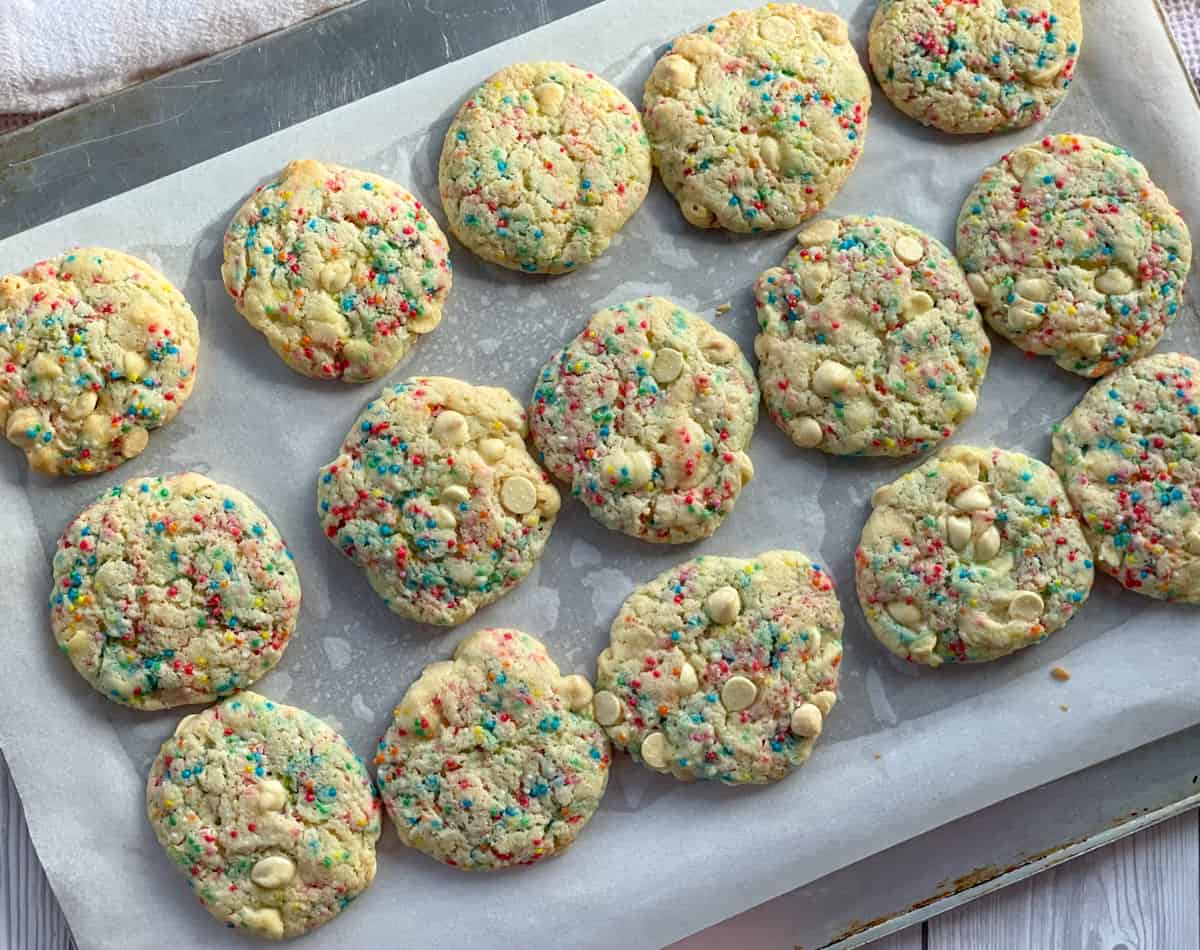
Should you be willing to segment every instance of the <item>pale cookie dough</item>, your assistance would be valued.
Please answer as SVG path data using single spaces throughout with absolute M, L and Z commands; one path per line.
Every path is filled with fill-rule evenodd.
M 993 329 L 1027 352 L 1052 356 L 1059 366 L 1083 376 L 1098 377 L 1153 349 L 1178 312 L 1193 252 L 1188 227 L 1139 162 L 1123 149 L 1086 136 L 1063 134 L 1016 149 L 986 170 L 968 197 L 959 215 L 957 252 L 979 306 Z
M 709 779 L 731 784 L 776 782 L 808 759 L 834 702 L 842 653 L 843 617 L 830 576 L 798 551 L 776 550 L 749 559 L 703 556 L 676 566 L 634 591 L 622 606 L 611 628 L 611 644 L 599 656 L 594 711 L 616 746 L 651 768 L 684 780 Z
M 1200 604 L 1200 360 L 1183 353 L 1163 353 L 1142 358 L 1094 385 L 1070 415 L 1054 428 L 1052 463 L 1062 477 L 1101 569 L 1135 592 L 1161 599 Z
M 465 870 L 490 870 L 536 862 L 566 851 L 593 815 L 606 788 L 611 760 L 610 744 L 591 712 L 592 687 L 577 673 L 564 678 L 540 641 L 516 630 L 483 629 L 458 644 L 452 660 L 429 665 L 396 706 L 394 722 L 380 742 L 376 763 L 381 796 L 402 842 L 446 864 Z
M 157 839 L 184 876 L 201 904 L 224 924 L 267 938 L 297 937 L 329 921 L 372 884 L 376 869 L 375 846 L 381 832 L 380 806 L 366 769 L 345 740 L 325 723 L 302 710 L 274 702 L 246 690 L 181 721 L 152 764 L 147 781 L 147 815 Z
M 802 231 L 783 265 L 763 272 L 754 288 L 760 332 L 755 342 L 759 379 L 769 415 L 799 445 L 837 454 L 901 456 L 921 453 L 937 446 L 974 412 L 992 348 L 958 262 L 939 241 L 901 222 L 886 217 L 850 216 L 813 222 Z
M 1015 4 L 1002 0 L 880 0 L 869 31 L 869 60 L 882 90 L 899 110 L 923 123 L 949 133 L 981 133 L 1017 129 L 1043 120 L 1065 96 L 1076 69 L 1082 36 L 1080 0 L 1046 0 L 1030 4 Z
M 278 663 L 296 625 L 302 593 L 291 553 L 273 523 L 252 500 L 240 492 L 193 472 L 174 476 L 133 479 L 104 493 L 70 522 L 54 553 L 50 619 L 55 640 L 80 674 L 98 691 L 116 702 L 147 710 L 211 701 L 255 682 Z
M 180 291 L 148 263 L 118 251 L 89 246 L 37 264 L 24 273 L 0 278 L 0 423 L 8 440 L 23 450 L 32 468 L 51 475 L 81 475 L 109 471 L 145 450 L 151 432 L 171 422 L 190 394 L 195 380 L 199 338 L 196 318 Z
M 680 543 L 710 536 L 730 511 L 754 471 L 747 450 L 757 418 L 759 393 L 751 368 L 734 341 L 698 317 L 662 298 L 650 297 L 602 310 L 592 317 L 586 329 L 541 369 L 529 412 L 531 434 L 545 464 L 604 526 L 653 542 Z
M 558 274 L 576 270 L 602 254 L 615 234 L 639 208 L 648 191 L 652 173 L 648 145 L 638 111 L 620 91 L 591 72 L 564 63 L 546 62 L 509 65 L 482 84 L 460 109 L 447 132 L 439 165 L 439 189 L 451 231 L 464 245 L 488 261 L 528 273 Z
M 747 11 L 736 11 L 675 40 L 656 64 L 644 87 L 643 109 L 655 167 L 689 223 L 703 228 L 720 227 L 738 233 L 790 228 L 821 211 L 837 193 L 862 154 L 871 97 L 869 81 L 848 38 L 847 23 L 836 15 L 782 2 Z
M 856 553 L 857 597 L 876 637 L 894 654 L 909 661 L 937 667 L 944 662 L 976 662 L 996 659 L 1039 642 L 1064 625 L 1086 600 L 1094 580 L 1091 552 L 1056 473 L 1043 463 L 1016 452 L 956 445 L 947 448 L 891 484 L 880 487 L 871 499 L 873 507 Z
M 520 404 L 504 389 L 474 386 L 444 377 L 415 378 L 388 388 L 364 410 L 345 439 L 338 457 L 322 468 L 317 485 L 318 512 L 328 540 L 365 571 L 372 586 L 394 612 L 419 622 L 448 625 L 460 623 L 522 582 L 541 555 L 560 508 L 560 494 L 525 446 L 526 420 Z
M 293 370 L 314 378 L 361 382 L 386 375 L 410 349 L 414 338 L 437 327 L 452 282 L 447 241 L 427 208 L 403 187 L 373 173 L 307 160 L 289 162 L 278 179 L 259 187 L 231 220 L 224 238 L 222 277 L 237 309 Z

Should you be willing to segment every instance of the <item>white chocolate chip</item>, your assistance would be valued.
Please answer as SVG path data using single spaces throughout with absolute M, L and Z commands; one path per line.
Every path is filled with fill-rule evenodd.
M 759 153 L 764 163 L 773 170 L 777 171 L 779 167 L 780 150 L 778 141 L 773 136 L 767 135 L 762 135 L 758 137 L 758 143 Z
M 125 375 L 135 380 L 142 376 L 147 367 L 147 362 L 137 353 L 130 351 L 124 354 L 123 361 L 123 367 Z
M 791 715 L 790 728 L 793 734 L 803 738 L 814 738 L 820 735 L 823 727 L 823 718 L 821 709 L 814 703 L 804 703 L 796 708 Z
M 753 704 L 757 695 L 757 687 L 753 681 L 744 676 L 737 675 L 730 677 L 722 687 L 720 695 L 722 703 L 729 712 L 737 712 L 747 708 Z
M 660 732 L 652 732 L 646 736 L 642 743 L 640 751 L 641 757 L 644 763 L 654 769 L 663 769 L 666 765 L 667 744 L 665 735 Z
M 680 673 L 678 679 L 678 688 L 680 696 L 685 696 L 690 695 L 698 689 L 699 683 L 697 673 L 690 663 L 685 661 L 680 668 Z
M 1016 178 L 1023 179 L 1038 165 L 1042 158 L 1042 151 L 1036 146 L 1028 146 L 1012 153 L 1009 159 L 1009 167 Z
M 1100 561 L 1106 565 L 1114 568 L 1119 567 L 1122 563 L 1122 556 L 1120 552 L 1116 547 L 1111 538 L 1105 538 L 1101 544 L 1098 556 Z
M 964 549 L 971 539 L 972 535 L 972 526 L 969 518 L 962 516 L 950 516 L 947 520 L 947 536 L 953 548 L 960 551 Z
M 836 238 L 840 232 L 837 220 L 823 219 L 811 223 L 798 234 L 796 243 L 807 247 L 827 244 Z
M 705 609 L 708 616 L 714 623 L 723 624 L 732 623 L 739 615 L 741 611 L 741 603 L 739 593 L 731 586 L 722 586 L 711 593 L 705 601 Z
M 577 711 L 585 708 L 593 701 L 593 688 L 587 678 L 579 674 L 571 674 L 564 678 L 561 685 L 561 691 L 571 709 Z
M 823 436 L 823 431 L 819 422 L 812 417 L 802 416 L 794 420 L 792 427 L 792 434 L 793 440 L 799 447 L 815 447 L 821 443 Z
M 603 726 L 610 726 L 619 722 L 622 718 L 623 713 L 619 701 L 615 695 L 607 690 L 595 693 L 593 700 L 593 708 L 596 721 Z
M 652 367 L 652 374 L 657 382 L 665 384 L 673 381 L 680 376 L 684 363 L 682 354 L 674 348 L 667 347 L 657 351 L 654 357 Z
M 432 512 L 434 520 L 439 528 L 447 529 L 454 528 L 457 524 L 457 519 L 453 509 L 443 505 L 439 505 L 434 507 Z
M 485 438 L 479 444 L 478 449 L 481 456 L 486 463 L 494 463 L 500 460 L 505 454 L 506 448 L 504 441 L 496 438 Z
M 540 84 L 534 89 L 534 95 L 542 111 L 549 115 L 557 115 L 560 111 L 563 102 L 565 98 L 565 90 L 561 85 L 555 82 L 546 81 Z
M 816 693 L 811 697 L 812 704 L 816 706 L 823 716 L 828 716 L 837 700 L 837 694 L 832 691 L 824 690 Z
M 281 811 L 289 800 L 286 788 L 277 779 L 268 779 L 258 783 L 257 807 L 260 813 L 268 813 Z
M 537 493 L 535 485 L 528 479 L 523 476 L 517 475 L 505 479 L 501 486 L 500 499 L 503 506 L 512 513 L 519 515 L 527 514 L 536 507 Z
M 976 562 L 986 562 L 992 560 L 999 552 L 1001 545 L 1001 540 L 999 532 L 995 526 L 989 526 L 976 541 L 974 551 Z
M 1042 598 L 1036 593 L 1028 591 L 1018 591 L 1010 602 L 1008 609 L 1009 616 L 1013 619 L 1027 621 L 1033 621 L 1041 615 L 1044 605 Z
M 27 444 L 33 441 L 33 438 L 26 433 L 41 425 L 41 415 L 35 409 L 28 407 L 23 407 L 12 413 L 7 421 L 6 434 L 8 439 L 18 444 Z
M 469 489 L 464 486 L 456 484 L 449 485 L 440 492 L 439 499 L 443 504 L 455 507 L 469 501 L 470 497 Z
M 29 370 L 37 379 L 52 379 L 60 377 L 63 372 L 62 368 L 56 360 L 48 354 L 43 352 L 38 354 L 29 364 Z
M 246 908 L 241 911 L 241 922 L 247 929 L 258 932 L 268 937 L 281 938 L 284 932 L 282 917 L 279 910 L 272 908 Z
M 758 31 L 763 39 L 773 43 L 783 43 L 791 39 L 795 32 L 795 27 L 789 19 L 781 16 L 768 16 L 759 24 Z
M 886 609 L 889 615 L 897 622 L 906 626 L 913 626 L 919 624 L 922 618 L 921 610 L 915 605 L 902 601 L 893 601 L 886 604 Z
M 86 439 L 95 442 L 105 441 L 110 429 L 112 428 L 109 417 L 98 413 L 94 413 L 86 417 L 82 425 L 82 432 Z
M 980 304 L 986 303 L 990 298 L 990 289 L 985 279 L 980 275 L 976 273 L 971 273 L 967 275 L 967 284 L 976 302 Z
M 893 249 L 900 260 L 910 266 L 917 264 L 924 257 L 925 251 L 924 245 L 917 239 L 909 235 L 902 235 L 895 241 Z
M 343 289 L 349 281 L 351 276 L 351 264 L 345 260 L 335 260 L 327 263 L 322 267 L 319 277 L 319 282 L 322 289 L 329 293 L 336 293 Z
M 992 502 L 985 486 L 977 483 L 964 490 L 953 498 L 952 503 L 956 508 L 962 511 L 978 511 L 985 510 L 991 507 Z
M 814 303 L 822 299 L 825 288 L 830 280 L 831 272 L 828 264 L 824 262 L 809 263 L 800 270 L 798 275 L 802 291 L 807 301 Z M 796 321 L 797 325 L 803 322 Z
M 873 507 L 878 507 L 882 505 L 890 505 L 896 500 L 897 494 L 897 490 L 894 483 L 881 486 L 874 491 L 872 495 L 871 502 Z
M 95 409 L 98 399 L 97 393 L 93 390 L 86 390 L 74 398 L 63 412 L 68 418 L 77 420 L 86 417 Z
M 123 435 L 121 454 L 126 459 L 132 458 L 141 453 L 148 443 L 149 435 L 145 429 L 138 427 L 132 429 Z
M 724 364 L 729 362 L 733 359 L 737 352 L 736 344 L 730 339 L 722 335 L 713 335 L 703 343 L 701 349 L 705 356 L 711 361 L 718 364 Z
M 1200 525 L 1191 529 L 1186 535 L 1185 541 L 1186 547 L 1189 553 L 1200 555 Z
M 1045 318 L 1045 313 L 1039 313 L 1027 303 L 1019 302 L 1012 305 L 1007 312 L 1007 322 L 1016 330 L 1022 331 L 1031 329 L 1041 324 Z
M 671 86 L 678 90 L 685 90 L 695 88 L 697 72 L 695 65 L 684 57 L 675 55 L 666 57 L 664 68 L 666 76 L 666 84 Z
M 1043 278 L 1024 278 L 1016 281 L 1014 289 L 1017 295 L 1028 300 L 1038 302 L 1047 302 L 1052 296 L 1053 288 L 1049 281 Z
M 966 416 L 974 413 L 977 407 L 977 398 L 975 394 L 968 390 L 957 390 L 955 398 L 958 406 L 962 415 Z
M 847 25 L 843 19 L 834 14 L 819 12 L 813 16 L 815 29 L 824 39 L 833 44 L 842 44 L 848 40 L 848 30 Z
M 1025 75 L 1027 79 L 1032 85 L 1046 86 L 1051 84 L 1059 75 L 1064 69 L 1066 64 L 1065 60 L 1059 59 L 1053 61 L 1048 65 L 1041 69 L 1030 72 Z
M 272 855 L 261 859 L 255 864 L 251 872 L 251 878 L 254 883 L 264 888 L 271 889 L 282 887 L 288 883 L 295 877 L 296 867 L 292 860 L 284 856 Z
M 926 293 L 922 291 L 916 291 L 910 295 L 905 303 L 904 309 L 906 313 L 917 315 L 923 314 L 931 310 L 934 305 L 933 299 Z
M 854 383 L 853 373 L 845 366 L 834 361 L 827 360 L 820 363 L 812 377 L 812 387 L 815 392 L 823 396 L 828 396 L 840 391 L 848 390 Z
M 755 472 L 752 460 L 745 452 L 740 452 L 735 454 L 735 462 L 739 477 L 740 483 L 744 486 L 753 480 Z
M 1065 342 L 1083 356 L 1094 358 L 1100 356 L 1108 336 L 1103 333 L 1081 333 L 1070 336 Z
M 445 445 L 460 445 L 466 442 L 469 436 L 469 425 L 465 416 L 456 411 L 447 409 L 441 412 L 432 425 L 432 434 L 439 442 Z
M 1095 281 L 1095 288 L 1100 292 L 1107 295 L 1120 295 L 1125 294 L 1132 290 L 1134 286 L 1133 278 L 1123 270 L 1113 267 L 1099 274 Z

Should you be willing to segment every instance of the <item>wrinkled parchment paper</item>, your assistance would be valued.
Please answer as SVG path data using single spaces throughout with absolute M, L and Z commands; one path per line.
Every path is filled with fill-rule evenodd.
M 477 82 L 511 60 L 566 59 L 594 68 L 635 99 L 657 52 L 671 37 L 727 10 L 732 0 L 610 1 L 595 8 L 1 243 L 0 271 L 14 270 L 73 244 L 111 244 L 152 260 L 183 288 L 199 315 L 203 339 L 198 387 L 181 416 L 122 470 L 90 479 L 53 481 L 29 474 L 18 451 L 0 445 L 0 606 L 4 618 L 0 740 L 23 799 L 35 844 L 82 948 L 213 948 L 251 945 L 210 918 L 160 851 L 144 819 L 143 778 L 156 749 L 186 710 L 149 714 L 119 708 L 91 690 L 52 645 L 46 609 L 53 544 L 72 514 L 118 479 L 193 469 L 238 486 L 261 502 L 293 547 L 305 594 L 298 631 L 280 666 L 255 687 L 275 699 L 300 705 L 338 726 L 367 761 L 397 699 L 426 663 L 446 657 L 459 638 L 484 625 L 516 625 L 543 637 L 564 669 L 591 674 L 616 609 L 633 587 L 680 560 L 705 552 L 744 555 L 774 547 L 800 547 L 832 569 L 847 616 L 843 694 L 810 765 L 772 788 L 743 789 L 681 784 L 618 759 L 603 808 L 570 853 L 534 868 L 470 877 L 397 845 L 386 827 L 376 884 L 350 911 L 303 942 L 305 946 L 496 946 L 650 947 L 670 941 L 954 818 L 1200 721 L 1200 615 L 1123 592 L 1104 577 L 1077 619 L 1042 646 L 982 667 L 917 670 L 892 659 L 869 635 L 854 598 L 852 556 L 872 489 L 912 464 L 838 459 L 794 448 L 764 416 L 750 450 L 758 474 L 717 536 L 691 547 L 654 547 L 605 531 L 569 499 L 540 566 L 520 588 L 457 630 L 416 627 L 390 613 L 354 567 L 324 539 L 315 512 L 315 477 L 377 385 L 353 387 L 310 381 L 290 371 L 232 309 L 218 278 L 221 231 L 246 194 L 292 157 L 312 156 L 371 169 L 407 184 L 438 213 L 435 169 L 442 136 L 456 107 Z M 959 204 L 978 173 L 1008 149 L 1051 131 L 1084 131 L 1131 148 L 1200 230 L 1200 140 L 1195 103 L 1150 0 L 1084 0 L 1087 29 L 1078 83 L 1048 124 L 1012 135 L 958 140 L 922 129 L 896 112 L 876 89 L 864 159 L 830 212 L 880 212 L 905 219 L 950 243 Z M 750 351 L 754 328 L 752 280 L 784 256 L 790 234 L 740 238 L 691 229 L 657 182 L 648 201 L 602 259 L 575 275 L 541 280 L 489 267 L 455 244 L 455 278 L 445 321 L 391 377 L 438 373 L 506 387 L 526 400 L 541 362 L 601 306 L 655 292 L 709 316 L 726 300 L 733 310 L 713 319 Z M 1068 412 L 1088 384 L 999 341 L 977 413 L 956 440 L 1020 448 L 1047 458 L 1049 426 Z M 1161 346 L 1200 352 L 1195 303 L 1188 306 Z M 846 16 L 861 50 L 874 2 L 813 0 Z M 1068 684 L 1047 675 L 1056 663 L 1070 668 Z

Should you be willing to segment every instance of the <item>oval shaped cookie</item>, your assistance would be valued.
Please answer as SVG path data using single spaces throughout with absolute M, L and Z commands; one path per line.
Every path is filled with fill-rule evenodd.
M 747 559 L 705 556 L 680 564 L 634 591 L 622 606 L 611 628 L 611 642 L 598 659 L 594 709 L 615 744 L 649 767 L 685 779 L 717 779 L 729 785 L 777 781 L 808 759 L 834 702 L 842 653 L 843 617 L 830 576 L 801 553 L 780 550 Z
M 1123 149 L 1086 136 L 1063 133 L 1017 149 L 986 170 L 965 201 L 958 220 L 957 252 L 983 315 L 993 329 L 1027 352 L 1051 356 L 1060 367 L 1089 378 L 1100 376 L 1153 349 L 1178 312 L 1191 262 L 1192 245 L 1187 224 L 1137 160 Z
M 897 220 L 872 215 L 815 221 L 802 231 L 783 265 L 763 272 L 754 287 L 760 332 L 755 341 L 759 380 L 770 417 L 801 447 L 816 447 L 828 453 L 896 456 L 917 454 L 937 446 L 974 412 L 992 348 L 958 262 L 939 241 Z
M 344 738 L 319 719 L 302 710 L 275 702 L 246 690 L 180 722 L 151 765 L 146 788 L 147 815 L 154 834 L 201 904 L 223 924 L 266 938 L 296 937 L 328 922 L 371 885 L 376 872 L 375 845 L 381 832 L 380 805 L 367 772 Z
M 0 278 L 0 422 L 9 441 L 21 448 L 33 469 L 52 475 L 82 475 L 108 471 L 144 451 L 151 433 L 170 422 L 190 395 L 195 379 L 199 341 L 197 321 L 183 294 L 152 266 L 130 254 L 88 246 L 39 263 L 22 274 Z
M 488 628 L 460 642 L 451 660 L 429 665 L 394 709 L 394 722 L 380 742 L 376 760 L 381 797 L 403 843 L 462 870 L 491 870 L 535 862 L 561 853 L 571 845 L 593 815 L 606 788 L 611 760 L 609 741 L 591 715 L 592 686 L 580 675 L 563 677 L 541 642 L 520 631 Z
M 1200 604 L 1200 360 L 1182 353 L 1163 353 L 1142 358 L 1094 385 L 1072 412 L 1054 429 L 1052 464 L 1061 475 L 1101 568 L 1127 588 L 1150 597 Z
M 328 540 L 365 571 L 372 586 L 393 611 L 416 621 L 443 625 L 460 623 L 522 582 L 541 555 L 560 508 L 559 493 L 525 447 L 526 421 L 520 405 L 505 389 L 475 386 L 445 377 L 420 377 L 388 388 L 363 411 L 344 441 L 339 456 L 322 468 L 317 487 L 318 513 Z
M 872 630 L 883 645 L 903 659 L 936 667 L 945 662 L 976 662 L 996 659 L 1040 642 L 1067 623 L 1089 595 L 1093 580 L 1092 554 L 1057 475 L 1046 464 L 1017 452 L 953 445 L 873 494 L 871 511 L 855 556 L 858 600 Z
M 737 10 L 673 41 L 653 69 L 644 87 L 643 110 L 654 163 L 666 187 L 675 197 L 685 218 L 695 226 L 747 232 L 790 228 L 823 209 L 842 186 L 862 154 L 871 99 L 870 86 L 840 17 L 796 4 L 772 3 L 754 10 Z
M 747 450 L 758 414 L 758 390 L 751 368 L 734 341 L 697 316 L 661 297 L 649 297 L 601 310 L 592 317 L 586 329 L 542 368 L 529 410 L 531 435 L 545 465 L 586 505 L 592 516 L 609 528 L 653 542 L 680 543 L 710 536 L 730 511 L 754 471 Z
M 601 255 L 617 232 L 643 203 L 652 176 L 649 149 L 638 111 L 620 91 L 591 72 L 560 62 L 511 64 L 488 79 L 464 103 L 447 131 L 439 164 L 439 189 L 451 230 L 462 243 L 485 260 L 528 273 L 560 274 L 576 270 Z
M 981 133 L 1017 129 L 1044 120 L 1066 95 L 1078 60 L 1083 30 L 1079 0 L 1043 0 L 1039 3 L 1015 5 L 1005 0 L 976 0 L 940 3 L 927 0 L 880 0 L 869 31 L 869 60 L 880 87 L 898 109 L 922 123 L 950 133 Z
M 104 493 L 70 522 L 54 553 L 50 621 L 55 640 L 80 674 L 98 691 L 118 703 L 149 710 L 210 701 L 254 683 L 277 664 L 295 628 L 302 593 L 291 553 L 273 523 L 252 500 L 239 491 L 195 473 L 132 479 Z
M 451 283 L 448 243 L 428 209 L 402 186 L 373 173 L 311 160 L 289 162 L 278 178 L 258 188 L 231 220 L 224 238 L 222 277 L 238 311 L 292 369 L 312 378 L 360 382 L 387 375 L 410 349 L 415 337 L 432 331 L 440 321 Z

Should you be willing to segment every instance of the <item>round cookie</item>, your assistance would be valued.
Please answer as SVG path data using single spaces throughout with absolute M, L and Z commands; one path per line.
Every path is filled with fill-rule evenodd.
M 1043 120 L 1065 96 L 1074 74 L 1082 38 L 1082 20 L 1079 0 L 1043 0 L 1035 4 L 1016 6 L 1005 0 L 971 0 L 967 2 L 934 2 L 930 0 L 880 0 L 869 31 L 869 58 L 876 80 L 896 108 L 922 123 L 950 133 L 982 133 L 1018 129 Z
M 437 327 L 452 282 L 447 241 L 429 211 L 402 186 L 372 173 L 305 159 L 290 162 L 277 179 L 258 188 L 232 219 L 225 234 L 221 275 L 238 311 L 292 369 L 312 378 L 362 382 L 386 375 L 410 349 L 414 338 Z
M 53 560 L 53 586 L 49 601 L 51 627 L 55 640 L 80 674 L 98 691 L 118 703 L 149 710 L 211 701 L 253 683 L 277 664 L 294 630 L 302 595 L 291 553 L 273 523 L 252 500 L 240 492 L 192 472 L 174 476 L 138 478 L 112 488 L 77 515 L 60 538 Z
M 1098 377 L 1153 349 L 1178 312 L 1193 252 L 1188 227 L 1139 162 L 1123 149 L 1086 136 L 1063 134 L 1015 150 L 987 169 L 968 197 L 959 216 L 957 252 L 982 313 L 993 329 L 1027 352 L 1052 356 L 1060 367 L 1086 377 Z
M 519 631 L 488 628 L 459 643 L 452 660 L 429 665 L 396 706 L 394 722 L 380 742 L 376 760 L 381 797 L 402 842 L 446 864 L 465 870 L 491 870 L 536 862 L 566 851 L 593 815 L 606 788 L 611 758 L 609 742 L 591 712 L 592 687 L 580 674 L 563 677 L 541 642 Z
M 642 204 L 652 176 L 648 143 L 637 110 L 620 91 L 594 74 L 563 62 L 511 64 L 486 80 L 463 105 L 448 129 L 439 164 L 439 189 L 452 233 L 465 245 L 485 260 L 526 273 L 560 274 L 578 269 L 603 254 L 613 237 Z
M 891 652 L 909 661 L 936 667 L 945 662 L 978 662 L 996 659 L 1040 642 L 1064 625 L 1086 600 L 1094 580 L 1091 553 L 1058 477 L 1046 464 L 1013 451 L 956 445 L 948 447 L 901 478 L 876 490 L 855 558 L 858 599 L 873 633 Z
M 322 468 L 317 486 L 318 512 L 328 540 L 365 571 L 373 588 L 394 612 L 419 622 L 448 625 L 462 622 L 524 580 L 542 553 L 561 505 L 557 489 L 526 449 L 526 420 L 520 404 L 504 389 L 474 386 L 445 377 L 421 377 L 388 388 L 363 411 L 344 441 L 339 456 Z
M 848 38 L 847 23 L 836 15 L 789 3 L 772 3 L 751 11 L 735 11 L 694 32 L 676 38 L 656 64 L 644 87 L 643 112 L 655 167 L 689 223 L 704 228 L 720 227 L 737 233 L 791 228 L 822 210 L 843 185 L 862 153 L 871 98 L 869 81 Z
M 754 476 L 747 450 L 757 418 L 759 392 L 750 366 L 733 340 L 705 321 L 661 297 L 648 297 L 602 310 L 592 317 L 586 329 L 548 362 L 540 372 L 529 412 L 531 435 L 545 465 L 586 505 L 591 515 L 607 527 L 652 542 L 680 543 L 710 536 L 732 509 L 744 485 Z
M 148 818 L 156 837 L 204 907 L 225 924 L 267 938 L 297 937 L 331 920 L 372 883 L 376 872 L 375 845 L 381 832 L 379 801 L 363 764 L 343 738 L 322 721 L 304 711 L 244 690 L 197 714 L 185 717 L 163 744 L 149 772 L 146 793 Z
M 1186 354 L 1166 353 L 1143 357 L 1092 387 L 1071 414 L 1054 428 L 1052 462 L 1078 512 L 1101 569 L 1117 579 L 1126 588 L 1151 597 L 1200 604 L 1200 360 Z
M 760 332 L 755 342 L 760 384 L 770 417 L 801 447 L 816 447 L 833 454 L 902 456 L 922 453 L 945 441 L 974 410 L 992 350 L 965 277 L 953 256 L 939 241 L 899 221 L 873 215 L 815 221 L 802 231 L 783 265 L 764 272 L 754 287 Z
M 151 432 L 171 422 L 190 394 L 195 378 L 199 339 L 196 317 L 179 290 L 147 262 L 118 251 L 88 246 L 39 263 L 22 274 L 0 278 L 0 422 L 9 441 L 23 450 L 32 469 L 51 475 L 82 475 L 108 471 L 145 450 Z
M 649 767 L 684 780 L 713 779 L 732 784 L 776 782 L 808 759 L 834 702 L 842 653 L 843 617 L 830 576 L 799 552 L 778 550 L 749 559 L 703 556 L 672 568 L 638 589 L 626 600 L 611 628 L 611 644 L 599 655 L 594 710 L 613 742 Z

